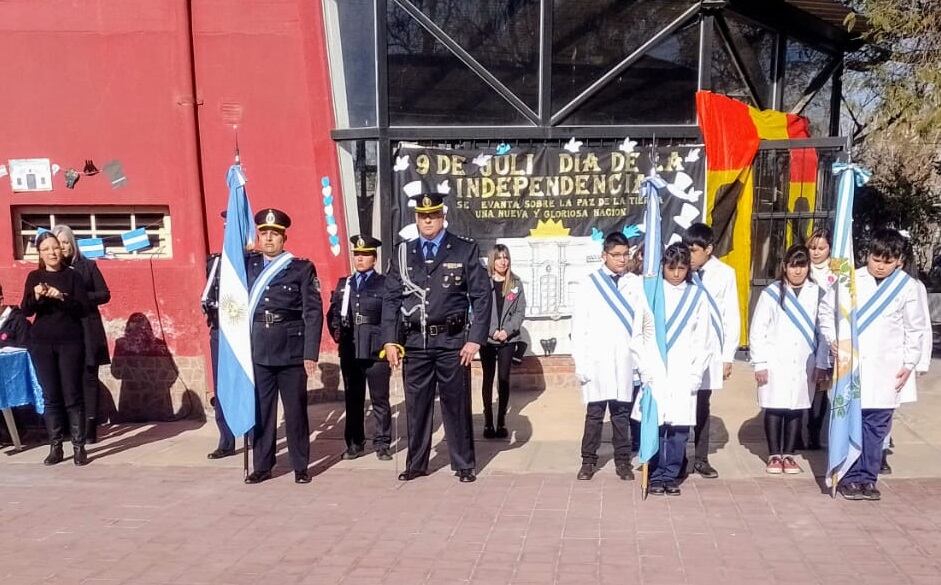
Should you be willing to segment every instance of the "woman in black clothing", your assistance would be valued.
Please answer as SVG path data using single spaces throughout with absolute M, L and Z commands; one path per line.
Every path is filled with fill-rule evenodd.
M 43 232 L 35 239 L 39 253 L 39 267 L 27 276 L 21 307 L 26 316 L 36 316 L 30 331 L 29 349 L 43 392 L 45 407 L 44 418 L 50 438 L 50 453 L 43 463 L 53 465 L 63 460 L 62 442 L 67 418 L 74 450 L 74 464 L 83 466 L 88 462 L 85 450 L 84 407 L 82 380 L 84 368 L 84 331 L 82 322 L 89 304 L 82 279 L 77 272 L 66 267 L 59 242 L 51 232 Z
M 97 443 L 97 418 L 99 399 L 99 367 L 110 363 L 107 340 L 100 312 L 98 307 L 109 302 L 111 298 L 111 293 L 95 261 L 83 256 L 77 246 L 74 235 L 70 227 L 65 225 L 56 225 L 52 231 L 59 241 L 65 263 L 81 275 L 89 302 L 88 312 L 83 320 L 85 351 L 85 364 L 83 380 L 83 392 L 85 408 L 85 424 L 86 442 L 92 444 Z
M 504 438 L 508 437 L 505 421 L 509 398 L 509 386 L 510 368 L 515 347 L 512 340 L 519 336 L 526 305 L 522 282 L 510 269 L 510 256 L 508 248 L 501 244 L 496 244 L 488 254 L 488 271 L 491 277 L 493 298 L 488 341 L 480 350 L 480 356 L 483 373 L 482 393 L 485 419 L 485 429 L 483 434 L 485 438 Z M 497 427 L 494 428 L 492 405 L 492 395 L 495 370 L 498 382 L 498 404 Z

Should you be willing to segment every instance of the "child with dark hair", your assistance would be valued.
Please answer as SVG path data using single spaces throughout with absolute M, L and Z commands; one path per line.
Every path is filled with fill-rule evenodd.
M 638 364 L 642 380 L 649 385 L 656 400 L 659 426 L 659 451 L 650 461 L 650 479 L 649 494 L 654 495 L 680 495 L 679 478 L 681 473 L 690 427 L 696 420 L 697 396 L 702 378 L 714 351 L 708 304 L 704 289 L 691 281 L 690 269 L 691 263 L 690 250 L 685 244 L 676 243 L 667 247 L 662 256 L 663 300 L 665 326 L 666 364 L 662 358 L 656 342 L 649 338 L 653 317 L 649 304 L 645 303 L 643 345 L 636 350 L 639 355 Z
M 795 459 L 795 447 L 801 428 L 801 413 L 810 407 L 816 380 L 825 376 L 829 366 L 828 353 L 830 344 L 835 338 L 834 315 L 831 297 L 828 292 L 809 279 L 810 255 L 806 246 L 795 244 L 788 249 L 782 261 L 778 281 L 767 286 L 759 297 L 751 320 L 750 337 L 751 356 L 758 386 L 758 403 L 764 410 L 764 424 L 769 453 L 766 471 L 772 474 L 794 474 L 802 471 Z
M 708 462 L 711 407 L 711 398 L 713 391 L 721 389 L 725 380 L 730 378 L 736 350 L 739 345 L 741 324 L 736 277 L 734 269 L 713 256 L 715 240 L 713 229 L 702 223 L 696 223 L 689 226 L 682 242 L 689 247 L 693 282 L 703 287 L 708 306 L 713 333 L 718 350 L 713 356 L 703 377 L 697 400 L 695 431 L 695 458 L 692 470 L 707 478 L 718 478 L 718 473 Z
M 879 500 L 882 496 L 876 485 L 882 458 L 883 442 L 890 431 L 893 413 L 901 401 L 901 394 L 921 357 L 925 315 L 920 306 L 916 282 L 898 267 L 905 249 L 905 240 L 895 229 L 880 229 L 873 234 L 865 269 L 858 271 L 856 277 L 857 298 L 856 321 L 859 351 L 860 390 L 862 414 L 862 442 L 860 455 L 841 479 L 837 489 L 844 498 L 852 500 Z

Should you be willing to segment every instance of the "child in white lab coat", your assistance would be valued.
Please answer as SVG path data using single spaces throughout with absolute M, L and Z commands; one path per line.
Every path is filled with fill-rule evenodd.
M 750 348 L 758 390 L 758 403 L 764 410 L 764 424 L 769 453 L 766 471 L 773 474 L 794 474 L 802 471 L 795 459 L 795 445 L 800 432 L 803 411 L 810 408 L 817 379 L 826 375 L 830 342 L 834 340 L 834 314 L 830 295 L 809 278 L 810 254 L 805 246 L 797 244 L 790 247 L 783 258 L 778 281 L 767 286 L 759 296 L 751 321 L 750 332 Z

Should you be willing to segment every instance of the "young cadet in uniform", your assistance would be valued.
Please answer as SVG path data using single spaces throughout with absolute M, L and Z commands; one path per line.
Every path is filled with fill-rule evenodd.
M 578 480 L 590 480 L 595 473 L 598 459 L 597 450 L 600 445 L 605 411 L 609 411 L 613 434 L 612 438 L 616 473 L 623 480 L 633 479 L 631 464 L 630 421 L 634 373 L 636 366 L 631 350 L 632 335 L 641 328 L 642 313 L 638 310 L 641 288 L 630 284 L 639 277 L 628 272 L 629 247 L 627 238 L 619 231 L 607 235 L 603 243 L 602 266 L 588 275 L 579 286 L 575 299 L 571 326 L 572 356 L 586 411 L 582 443 L 582 464 L 577 475 Z
M 213 393 L 210 400 L 214 410 L 215 423 L 219 432 L 219 440 L 215 450 L 207 454 L 207 459 L 218 459 L 233 455 L 235 451 L 235 439 L 225 420 L 221 402 L 217 399 L 218 391 L 218 360 L 219 326 L 218 312 L 219 290 L 221 271 L 221 256 L 218 252 L 208 255 L 206 264 L 207 282 L 201 300 L 202 309 L 206 317 L 210 335 L 211 362 L 213 374 Z
M 713 391 L 721 389 L 724 381 L 730 377 L 735 354 L 740 340 L 740 319 L 735 270 L 713 256 L 714 244 L 714 233 L 711 227 L 701 223 L 695 223 L 689 227 L 683 241 L 689 247 L 691 259 L 692 282 L 703 285 L 706 300 L 710 310 L 710 320 L 717 338 L 718 350 L 704 375 L 697 399 L 695 431 L 695 455 L 693 470 L 706 478 L 718 478 L 718 473 L 709 463 L 710 404 Z
M 351 236 L 355 272 L 350 276 L 340 278 L 332 295 L 327 317 L 329 332 L 339 346 L 340 365 L 344 381 L 346 414 L 345 437 L 347 449 L 341 458 L 351 460 L 363 455 L 365 448 L 364 414 L 366 389 L 368 385 L 376 431 L 373 442 L 379 460 L 391 460 L 391 411 L 389 399 L 390 368 L 387 362 L 378 357 L 382 348 L 380 332 L 383 298 L 385 290 L 385 276 L 376 272 L 375 267 L 380 240 L 367 235 Z
M 441 194 L 420 194 L 414 197 L 418 239 L 398 244 L 387 273 L 382 332 L 385 355 L 392 367 L 397 367 L 404 355 L 404 375 L 408 438 L 408 454 L 406 468 L 399 476 L 400 481 L 408 481 L 426 475 L 431 445 L 435 389 L 439 391 L 442 416 L 452 467 L 462 483 L 476 480 L 470 390 L 470 365 L 474 356 L 487 339 L 491 309 L 491 286 L 476 243 L 444 229 L 444 202 Z M 400 342 L 400 324 L 404 329 L 404 349 Z
M 291 219 L 285 212 L 275 209 L 266 209 L 256 214 L 255 221 L 258 232 L 256 247 L 261 253 L 249 255 L 247 272 L 250 296 L 259 298 L 253 317 L 252 344 L 256 397 L 256 422 L 253 433 L 253 457 L 254 471 L 245 479 L 246 483 L 255 484 L 271 478 L 271 470 L 276 461 L 277 403 L 279 391 L 283 405 L 287 444 L 297 483 L 309 483 L 309 424 L 307 410 L 307 379 L 316 372 L 323 321 L 322 302 L 315 268 L 309 260 L 297 258 L 284 250 Z
M 766 472 L 773 474 L 794 474 L 802 471 L 794 457 L 797 438 L 801 433 L 802 412 L 810 408 L 817 380 L 824 378 L 829 367 L 829 348 L 835 337 L 833 301 L 828 291 L 809 279 L 810 253 L 805 246 L 795 244 L 788 249 L 781 263 L 779 281 L 767 286 L 759 297 L 750 324 L 750 349 L 758 390 L 758 403 L 764 410 L 764 424 L 769 450 Z
M 656 401 L 659 420 L 659 452 L 650 460 L 649 491 L 651 495 L 679 496 L 681 492 L 678 482 L 682 470 L 690 427 L 696 420 L 698 395 L 703 375 L 717 349 L 712 328 L 709 305 L 704 288 L 692 282 L 690 249 L 684 243 L 674 243 L 666 248 L 662 256 L 663 293 L 667 363 L 664 364 L 652 332 L 654 318 L 648 303 L 644 301 L 644 332 L 636 337 L 633 345 L 642 381 L 650 386 Z M 639 412 L 635 409 L 633 416 L 638 418 Z
M 897 265 L 905 250 L 905 240 L 896 230 L 880 229 L 872 235 L 866 267 L 856 273 L 857 300 L 856 321 L 859 351 L 862 421 L 862 443 L 860 456 L 839 482 L 838 491 L 844 498 L 852 500 L 877 500 L 882 497 L 876 485 L 882 457 L 883 441 L 890 431 L 893 412 L 900 404 L 902 391 L 920 360 L 925 316 L 919 304 L 917 284 Z

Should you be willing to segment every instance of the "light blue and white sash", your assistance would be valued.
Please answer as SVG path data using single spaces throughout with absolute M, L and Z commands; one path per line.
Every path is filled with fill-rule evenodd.
M 269 263 L 262 271 L 251 287 L 249 302 L 249 315 L 253 315 L 262 296 L 267 287 L 270 283 L 290 262 L 295 257 L 289 252 L 284 252 Z
M 612 311 L 618 318 L 627 331 L 629 336 L 633 334 L 632 325 L 634 315 L 634 310 L 609 276 L 603 270 L 599 270 L 590 274 L 590 278 L 601 296 Z
M 710 310 L 710 320 L 719 342 L 720 351 L 724 346 L 724 332 L 721 325 L 722 319 L 722 314 L 715 300 L 706 288 L 697 272 L 693 272 L 693 280 L 696 285 L 702 287 L 708 301 Z
M 769 295 L 776 305 L 780 306 L 781 300 L 781 288 L 784 287 L 784 299 L 783 312 L 805 339 L 809 345 L 812 351 L 816 351 L 816 329 L 815 322 L 800 303 L 797 297 L 791 289 L 780 284 L 776 287 L 772 285 L 765 288 L 765 292 Z
M 902 269 L 896 269 L 896 271 L 877 286 L 876 290 L 864 305 L 857 310 L 856 315 L 857 331 L 861 335 L 898 295 L 904 289 L 910 278 Z
M 675 309 L 666 322 L 667 351 L 670 351 L 681 333 L 684 331 L 699 302 L 704 289 L 700 286 L 693 284 L 688 284 Z

